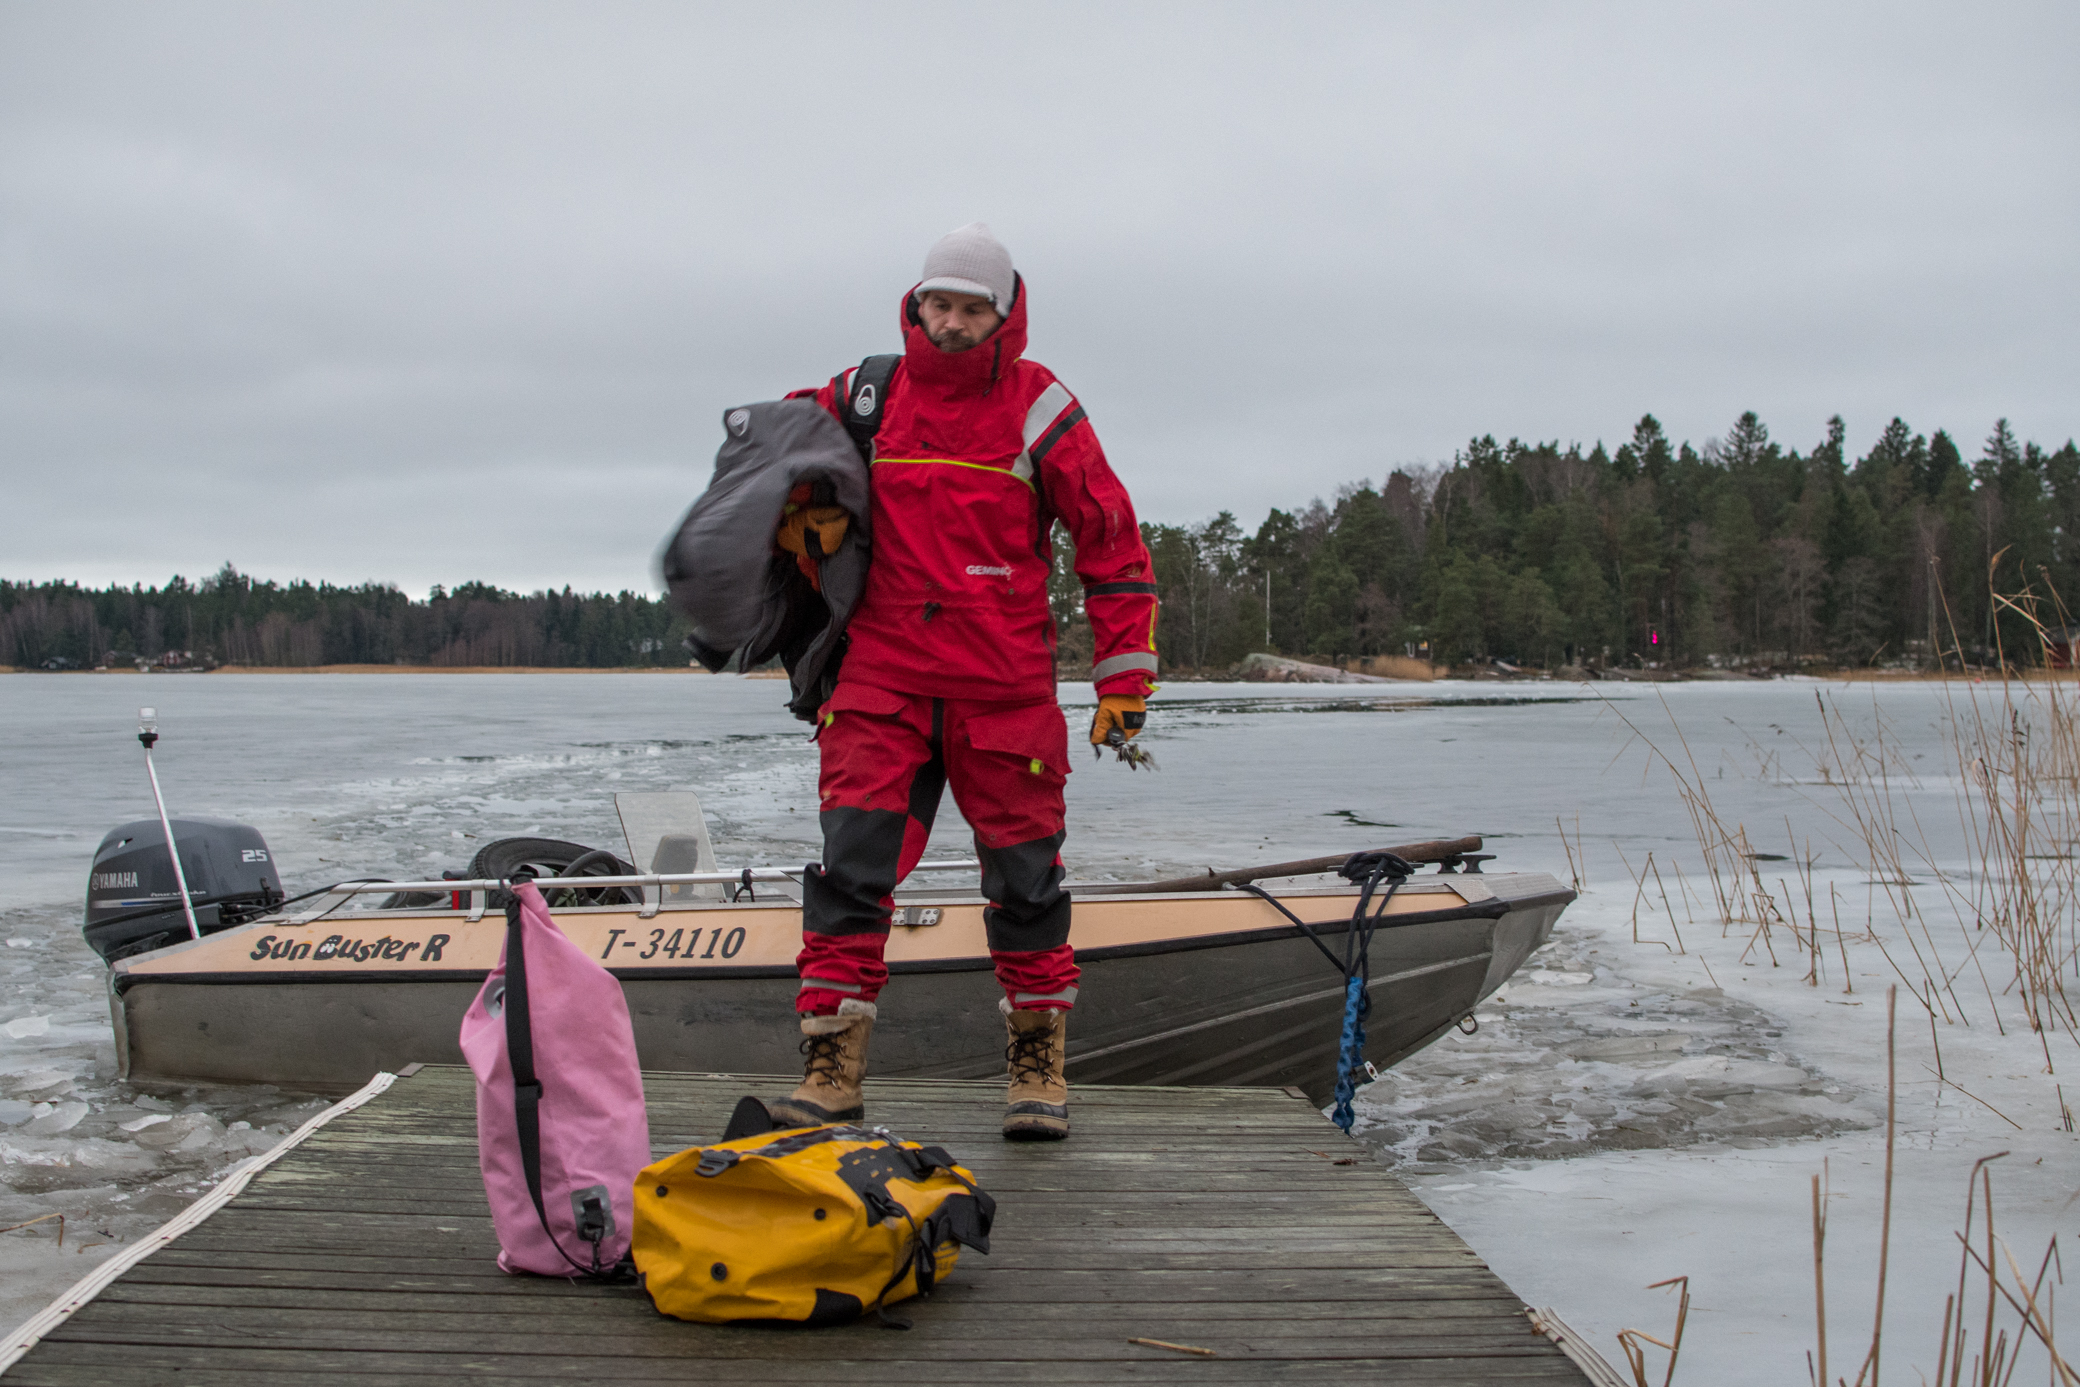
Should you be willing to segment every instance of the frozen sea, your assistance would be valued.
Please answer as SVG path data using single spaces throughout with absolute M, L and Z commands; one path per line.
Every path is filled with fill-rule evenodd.
M 1899 982 L 1897 1149 L 1883 1365 L 1900 1381 L 1933 1368 L 1973 1161 L 1992 1154 L 1999 1233 L 2033 1274 L 2050 1238 L 2080 1226 L 2080 1156 L 2056 1087 L 2080 1066 L 2072 1036 L 2029 1032 L 1999 950 L 1969 928 L 1973 861 L 1957 823 L 1961 778 L 1945 741 L 1946 722 L 1984 688 L 1777 681 L 1676 684 L 1455 683 L 1315 687 L 1172 684 L 1151 705 L 1157 775 L 1082 758 L 1069 785 L 1072 877 L 1167 875 L 1477 832 L 1509 868 L 1581 876 L 1585 889 L 1550 944 L 1480 1014 L 1475 1036 L 1452 1035 L 1360 1092 L 1358 1133 L 1531 1304 L 1552 1307 L 1615 1363 L 1620 1328 L 1669 1336 L 1675 1302 L 1648 1284 L 1687 1275 L 1693 1300 L 1677 1382 L 1772 1385 L 1804 1380 L 1815 1339 L 1810 1177 L 1827 1174 L 1829 1374 L 1853 1378 L 1870 1336 L 1883 1199 L 1886 985 Z M 815 751 L 772 680 L 667 674 L 23 676 L 0 679 L 0 861 L 12 889 L 0 920 L 0 1322 L 16 1323 L 322 1105 L 267 1088 L 139 1092 L 115 1081 L 101 968 L 77 933 L 90 855 L 106 829 L 152 811 L 134 727 L 140 703 L 160 711 L 159 769 L 173 810 L 249 821 L 265 833 L 292 893 L 351 875 L 420 876 L 463 865 L 481 841 L 527 832 L 619 848 L 614 791 L 687 788 L 701 793 L 724 865 L 797 864 L 815 857 Z M 1886 735 L 1887 784 L 1916 848 L 1906 855 L 1921 916 L 1910 938 L 1846 823 L 1821 720 L 1826 705 L 1853 736 Z M 1793 926 L 1721 925 L 1675 781 L 1651 748 L 1666 750 L 1748 836 L 1765 889 L 1804 923 L 1809 877 L 1824 960 L 1816 978 Z M 948 802 L 932 852 L 963 856 L 965 830 Z M 1073 728 L 1091 703 L 1087 687 L 1063 686 Z

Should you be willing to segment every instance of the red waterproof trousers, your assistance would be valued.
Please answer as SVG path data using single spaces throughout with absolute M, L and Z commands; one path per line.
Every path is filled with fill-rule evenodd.
M 922 857 L 943 791 L 948 785 L 973 831 L 982 870 L 986 931 L 997 978 L 1015 1009 L 1070 1009 L 1080 974 L 1068 942 L 1071 902 L 1063 888 L 1064 784 L 1069 771 L 1065 719 L 1054 701 L 1009 704 L 903 694 L 843 681 L 819 715 L 821 825 L 825 842 L 822 865 L 805 876 L 803 949 L 798 957 L 798 1012 L 830 1016 L 847 997 L 873 1002 L 889 978 L 883 955 L 890 928 L 893 891 Z

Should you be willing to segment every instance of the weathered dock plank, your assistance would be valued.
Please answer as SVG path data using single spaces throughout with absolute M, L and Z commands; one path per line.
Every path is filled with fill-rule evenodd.
M 502 1275 L 475 1162 L 474 1109 L 468 1071 L 430 1067 L 308 1137 L 210 1218 L 133 1266 L 5 1372 L 6 1383 L 85 1387 L 207 1381 L 241 1385 L 331 1379 L 358 1387 L 430 1387 L 435 1378 L 534 1384 L 562 1381 L 683 1382 L 704 1372 L 750 1386 L 848 1378 L 925 1383 L 1395 1383 L 1409 1387 L 1580 1386 L 1589 1380 L 1526 1320 L 1519 1299 L 1388 1172 L 1298 1101 L 1272 1089 L 1079 1088 L 1074 1138 L 1063 1144 L 1004 1144 L 996 1131 L 1000 1093 L 984 1083 L 890 1082 L 870 1086 L 872 1120 L 951 1148 L 1000 1201 L 992 1256 L 967 1255 L 936 1296 L 904 1305 L 916 1328 L 891 1334 L 872 1321 L 813 1332 L 704 1326 L 659 1317 L 640 1290 Z M 736 1077 L 648 1074 L 653 1144 L 659 1156 L 714 1136 L 748 1083 Z M 1137 1337 L 1212 1348 L 1211 1359 L 1128 1343 Z

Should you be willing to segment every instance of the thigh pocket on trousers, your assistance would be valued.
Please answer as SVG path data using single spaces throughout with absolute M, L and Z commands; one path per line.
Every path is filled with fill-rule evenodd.
M 843 807 L 907 812 L 915 771 L 929 760 L 928 713 L 922 728 L 915 724 L 914 699 L 868 686 L 841 684 L 820 710 L 818 732 L 821 755 L 819 786 L 821 808 L 827 811 Z
M 1059 788 L 1070 772 L 1067 756 L 1066 722 L 1060 708 L 1051 702 L 1026 705 L 966 717 L 963 730 L 970 747 L 991 761 L 994 770 L 1020 779 L 1029 778 Z
M 828 701 L 819 709 L 817 723 L 819 731 L 832 725 L 840 712 L 853 712 L 885 717 L 900 717 L 912 701 L 899 694 L 866 685 L 840 683 Z

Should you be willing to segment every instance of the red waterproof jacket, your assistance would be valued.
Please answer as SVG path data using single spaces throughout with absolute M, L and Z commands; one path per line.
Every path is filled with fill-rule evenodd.
M 874 545 L 864 596 L 851 618 L 841 679 L 913 695 L 1021 702 L 1054 698 L 1055 630 L 1048 603 L 1052 524 L 1060 518 L 1074 539 L 1075 561 L 1095 639 L 1095 686 L 1098 693 L 1147 694 L 1157 669 L 1154 636 L 1157 603 L 1151 563 L 1127 492 L 1111 470 L 1082 408 L 1046 367 L 1022 357 L 1026 342 L 1026 295 L 1021 281 L 1010 314 L 988 340 L 963 353 L 944 353 L 930 343 L 907 293 L 901 310 L 906 352 L 892 379 L 876 439 L 872 473 Z M 814 391 L 814 399 L 842 420 L 853 370 Z

